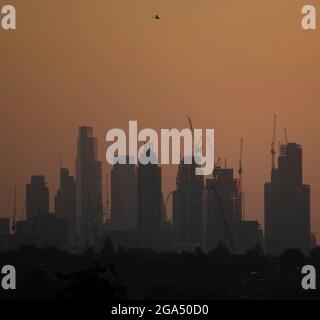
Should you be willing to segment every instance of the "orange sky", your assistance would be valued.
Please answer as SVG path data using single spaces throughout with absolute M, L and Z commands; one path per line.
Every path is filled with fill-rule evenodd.
M 320 4 L 316 1 L 288 0 L 110 0 L 44 1 L 40 0 L 12 1 L 17 11 L 17 30 L 12 32 L 0 31 L 0 76 L 1 132 L 0 189 L 1 217 L 12 213 L 13 185 L 18 185 L 18 215 L 25 205 L 25 184 L 32 174 L 46 174 L 52 199 L 58 184 L 59 156 L 63 155 L 63 164 L 74 173 L 77 127 L 81 125 L 92 125 L 99 140 L 99 158 L 103 161 L 106 147 L 104 140 L 106 131 L 114 127 L 127 128 L 128 120 L 138 120 L 140 127 L 162 128 L 187 127 L 187 114 L 192 117 L 194 127 L 216 129 L 215 153 L 223 158 L 227 157 L 229 166 L 238 166 L 240 136 L 245 138 L 244 161 L 244 178 L 247 218 L 263 220 L 263 185 L 270 175 L 270 148 L 273 114 L 277 113 L 279 120 L 278 141 L 283 141 L 283 128 L 287 126 L 289 139 L 302 144 L 304 159 L 304 181 L 311 185 L 313 231 L 319 230 L 320 188 L 320 154 L 317 143 L 320 130 L 318 125 L 320 93 L 320 31 L 303 31 L 300 26 L 302 4 Z M 174 189 L 176 169 L 164 167 L 164 194 Z M 159 22 L 149 17 L 157 12 L 162 18 Z M 0 7 L 9 2 L 0 0 Z M 104 170 L 108 166 L 103 162 Z

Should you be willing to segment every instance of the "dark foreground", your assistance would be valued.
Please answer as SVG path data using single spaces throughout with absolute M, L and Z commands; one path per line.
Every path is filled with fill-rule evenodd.
M 320 288 L 306 291 L 301 288 L 301 270 L 303 265 L 310 264 L 320 271 L 320 248 L 316 248 L 311 252 L 310 257 L 304 257 L 300 251 L 293 249 L 285 251 L 278 257 L 266 256 L 260 248 L 256 248 L 242 255 L 231 255 L 226 248 L 222 245 L 206 254 L 197 249 L 194 253 L 158 253 L 145 249 L 122 249 L 114 250 L 111 242 L 107 241 L 102 251 L 98 253 L 88 250 L 84 255 L 73 255 L 55 248 L 48 248 L 22 247 L 17 251 L 0 254 L 0 266 L 11 264 L 17 269 L 17 289 L 13 291 L 0 290 L 0 300 L 68 300 L 105 301 L 111 302 L 116 301 L 140 299 L 147 300 L 175 300 L 256 299 L 260 300 L 269 299 L 320 299 Z

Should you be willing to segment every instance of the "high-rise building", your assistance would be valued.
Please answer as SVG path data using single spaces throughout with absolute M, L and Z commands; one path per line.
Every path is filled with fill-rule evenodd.
M 5 236 L 10 234 L 10 218 L 0 218 L 0 236 Z
M 80 127 L 77 142 L 76 175 L 76 204 L 77 218 L 79 222 L 80 240 L 82 246 L 86 248 L 93 245 L 98 235 L 103 218 L 101 181 L 102 177 L 101 170 L 101 163 L 97 159 L 97 139 L 93 135 L 93 129 L 90 127 Z
M 266 251 L 273 254 L 279 254 L 284 250 L 290 248 L 295 248 L 299 249 L 304 253 L 308 253 L 310 246 L 310 189 L 308 185 L 303 184 L 302 171 L 302 151 L 301 146 L 295 143 L 289 143 L 280 146 L 280 154 L 278 160 L 278 168 L 273 167 L 271 174 L 271 182 L 267 182 L 265 185 L 264 199 L 265 205 L 265 239 Z
M 27 227 L 30 238 L 31 242 L 35 245 L 42 246 L 46 240 L 47 234 L 47 219 L 49 215 L 49 190 L 46 185 L 45 178 L 44 176 L 31 176 L 31 183 L 26 185 L 26 213 L 27 221 L 25 225 Z
M 192 250 L 197 247 L 204 245 L 205 239 L 205 212 L 206 214 L 205 197 L 204 180 L 203 176 L 195 174 L 196 165 L 194 159 L 191 164 L 185 164 L 183 159 L 179 166 L 176 182 L 176 189 L 173 193 L 173 230 L 175 246 L 178 250 L 181 249 Z
M 66 221 L 67 227 L 67 239 L 68 245 L 72 246 L 76 246 L 77 236 L 77 231 L 76 208 L 76 203 L 75 184 L 74 177 L 69 175 L 69 171 L 65 168 L 60 168 L 60 185 L 58 190 L 55 196 L 55 213 L 57 217 L 61 219 Z
M 162 191 L 161 168 L 157 164 L 153 164 L 149 163 L 145 165 L 140 163 L 138 167 L 138 229 L 146 231 L 153 231 L 161 229 L 163 220 L 163 215 L 162 217 L 163 210 Z
M 207 179 L 206 185 L 207 211 L 206 222 L 207 238 L 207 248 L 212 249 L 216 247 L 221 243 L 228 247 L 230 251 L 239 253 L 244 252 L 258 245 L 262 245 L 262 231 L 258 221 L 253 221 L 243 220 L 243 193 L 240 186 L 240 179 L 234 177 L 234 170 L 231 168 L 222 168 L 216 166 L 213 172 L 213 179 Z
M 10 235 L 10 218 L 0 218 L 0 252 L 9 251 L 7 250 L 11 249 L 15 247 L 14 235 Z
M 241 192 L 239 186 L 238 179 L 234 178 L 233 169 L 227 168 L 215 167 L 212 179 L 208 179 L 206 184 L 207 194 L 207 248 L 215 248 L 220 242 L 227 246 L 231 250 L 236 251 L 236 242 L 235 238 L 236 232 L 236 227 L 240 222 L 242 218 L 242 202 Z
M 129 164 L 129 157 L 126 157 L 126 164 L 115 164 L 111 172 L 111 224 L 113 230 L 135 230 L 138 226 L 138 195 L 137 191 L 138 187 L 137 176 L 137 169 L 135 164 Z
M 41 176 L 31 176 L 31 183 L 26 185 L 26 217 L 30 224 L 35 224 L 40 217 L 49 214 L 49 191 L 46 185 L 45 177 L 40 175 Z

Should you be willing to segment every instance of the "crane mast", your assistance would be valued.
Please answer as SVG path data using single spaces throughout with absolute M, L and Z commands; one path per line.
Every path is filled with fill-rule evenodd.
M 240 143 L 240 150 L 239 167 L 238 171 L 239 179 L 239 186 L 241 206 L 241 220 L 245 219 L 244 218 L 244 200 L 243 185 L 242 187 L 243 181 L 242 182 L 243 167 L 242 163 L 243 157 L 243 138 L 241 138 Z
M 187 119 L 188 118 L 189 125 L 193 135 L 193 128 L 191 119 L 188 115 Z
M 16 185 L 14 188 L 14 203 L 13 218 L 12 224 L 11 228 L 14 233 L 16 229 Z
M 276 165 L 275 167 L 275 145 L 276 129 L 276 115 L 274 115 L 273 130 L 273 135 L 271 145 L 272 164 L 272 170 L 275 169 Z
M 109 212 L 109 203 L 110 205 L 109 198 L 109 176 L 107 171 L 106 176 L 106 186 L 107 200 L 106 207 L 107 205 L 106 212 L 106 220 L 108 221 L 110 219 Z
M 287 129 L 285 128 L 284 127 L 285 141 L 286 146 L 288 143 Z

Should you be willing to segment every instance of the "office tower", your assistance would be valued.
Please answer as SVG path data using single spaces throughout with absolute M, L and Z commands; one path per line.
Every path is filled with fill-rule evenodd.
M 295 143 L 289 143 L 280 146 L 280 154 L 278 158 L 278 168 L 273 164 L 271 174 L 271 182 L 267 182 L 264 189 L 265 215 L 265 242 L 267 253 L 279 254 L 284 250 L 290 248 L 296 248 L 307 254 L 310 248 L 310 190 L 309 186 L 303 184 L 302 173 L 302 151 L 301 146 Z
M 115 164 L 111 172 L 111 224 L 113 230 L 135 230 L 138 226 L 138 200 L 137 187 L 138 189 L 137 180 L 137 169 L 135 164 L 129 164 L 129 157 L 126 157 L 126 164 Z
M 138 228 L 145 231 L 153 231 L 161 229 L 163 220 L 162 214 L 163 210 L 162 205 L 162 191 L 161 168 L 157 164 L 153 164 L 149 163 L 145 165 L 140 163 L 138 167 Z
M 10 218 L 0 218 L 0 236 L 5 236 L 10 234 Z
M 49 213 L 49 191 L 46 186 L 45 177 L 43 176 L 31 176 L 31 183 L 26 185 L 26 212 L 27 222 L 26 226 L 31 231 L 26 231 L 26 233 L 29 233 L 29 238 L 34 245 L 41 246 L 43 245 L 46 239 L 47 235 L 47 220 Z
M 207 247 L 210 249 L 217 247 L 219 243 L 223 243 L 231 252 L 243 252 L 256 246 L 262 244 L 262 231 L 258 222 L 242 220 L 243 212 L 243 208 L 242 203 L 243 199 L 239 179 L 234 177 L 234 170 L 231 168 L 223 168 L 216 166 L 213 172 L 213 178 L 207 180 L 206 186 L 207 192 Z
M 49 191 L 46 186 L 45 177 L 43 176 L 31 176 L 31 183 L 26 185 L 26 215 L 27 219 L 30 224 L 35 224 L 41 217 L 46 216 L 49 212 Z
M 236 246 L 235 239 L 236 223 L 241 221 L 242 212 L 241 211 L 242 206 L 241 203 L 241 194 L 238 181 L 234 176 L 233 169 L 227 168 L 215 167 L 213 174 L 213 178 L 207 180 L 206 188 L 207 190 L 207 248 L 215 248 L 220 242 L 227 246 L 230 250 L 234 251 Z
M 185 164 L 183 160 L 181 162 L 179 166 L 176 182 L 176 189 L 173 193 L 173 231 L 175 239 L 175 245 L 177 249 L 188 249 L 192 250 L 196 247 L 204 245 L 205 235 L 205 199 L 204 180 L 203 176 L 195 174 L 195 169 L 197 166 L 193 159 L 192 164 Z
M 55 196 L 55 211 L 56 217 L 65 221 L 67 225 L 67 241 L 69 246 L 75 246 L 77 238 L 77 231 L 76 208 L 76 203 L 75 184 L 74 177 L 69 175 L 69 171 L 65 168 L 60 168 L 60 185 L 58 190 Z
M 10 218 L 0 218 L 0 252 L 4 252 L 14 248 L 15 246 L 14 236 L 12 235 L 10 235 Z
M 86 248 L 94 244 L 98 234 L 102 221 L 103 216 L 101 184 L 101 164 L 97 159 L 97 139 L 93 135 L 93 129 L 90 127 L 80 127 L 77 142 L 76 175 L 76 204 L 77 218 L 79 222 L 80 240 L 82 246 Z

